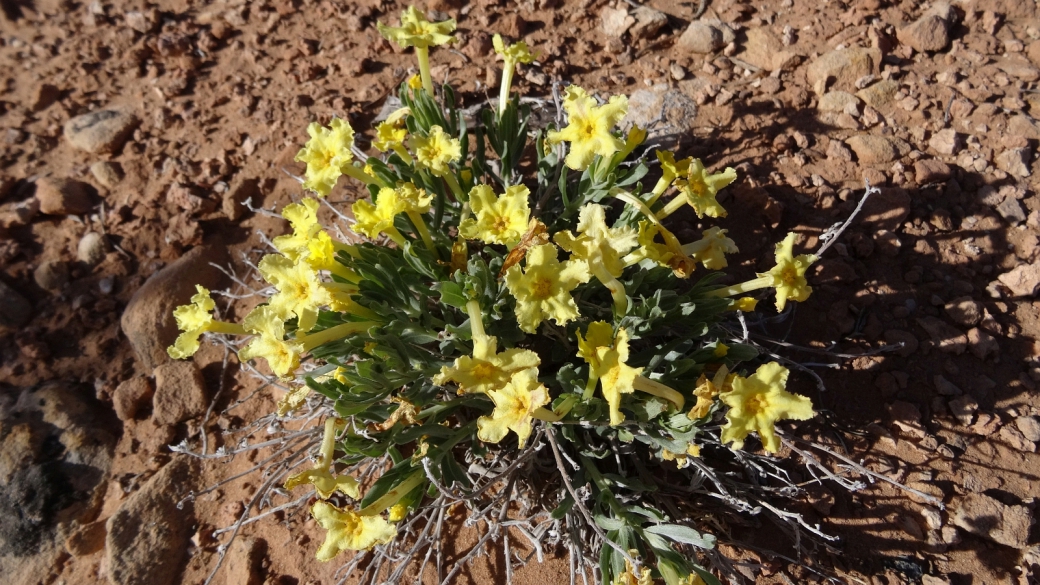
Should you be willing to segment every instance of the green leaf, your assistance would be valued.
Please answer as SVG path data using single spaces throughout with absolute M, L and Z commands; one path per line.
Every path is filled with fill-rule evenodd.
M 674 524 L 659 524 L 661 525 L 651 526 L 644 529 L 644 532 L 663 536 L 679 543 L 692 545 L 700 548 L 711 549 L 715 547 L 715 537 L 711 535 L 704 535 L 688 527 Z
M 460 309 L 465 310 L 468 299 L 467 299 L 461 286 L 452 281 L 442 281 L 434 285 L 433 289 L 439 292 L 441 302 L 453 307 Z
M 621 530 L 625 525 L 624 521 L 614 518 L 610 518 L 599 514 L 595 514 L 594 519 L 597 525 L 605 531 Z

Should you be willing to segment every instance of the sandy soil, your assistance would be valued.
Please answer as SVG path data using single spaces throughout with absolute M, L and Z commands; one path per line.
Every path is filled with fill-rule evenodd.
M 431 0 L 426 6 L 459 19 L 458 47 L 434 54 L 434 75 L 453 82 L 469 106 L 498 93 L 489 31 L 526 39 L 542 56 L 518 75 L 520 92 L 546 97 L 553 81 L 631 96 L 636 120 L 660 119 L 658 138 L 714 167 L 734 166 L 742 176 L 724 201 L 731 215 L 720 223 L 742 247 L 741 277 L 767 265 L 771 244 L 789 229 L 805 234 L 805 249 L 815 249 L 818 235 L 853 212 L 865 179 L 884 188 L 816 269 L 813 298 L 798 307 L 795 319 L 761 333 L 803 346 L 858 356 L 845 358 L 786 349 L 795 360 L 816 363 L 825 392 L 806 374 L 794 380 L 826 416 L 798 431 L 842 448 L 871 469 L 944 501 L 945 511 L 878 483 L 858 493 L 815 487 L 804 511 L 841 539 L 815 561 L 854 583 L 1036 583 L 1040 532 L 1030 524 L 1040 479 L 1034 431 L 1040 406 L 1035 390 L 1040 381 L 1036 251 L 1040 213 L 1033 163 L 1040 127 L 1034 119 L 1040 70 L 1040 15 L 1033 1 L 985 0 L 955 2 L 950 10 L 907 1 L 711 0 L 699 22 L 715 31 L 687 31 L 697 3 L 648 0 L 642 4 L 664 15 L 656 31 L 631 2 L 532 0 L 518 2 Z M 110 412 L 119 384 L 155 375 L 121 331 L 120 317 L 134 293 L 157 271 L 203 243 L 231 247 L 235 261 L 287 227 L 283 221 L 244 209 L 235 198 L 250 193 L 254 205 L 277 210 L 301 195 L 292 158 L 305 140 L 307 122 L 345 116 L 362 133 L 413 65 L 413 57 L 379 38 L 374 21 L 395 21 L 404 4 L 387 1 L 94 2 L 2 0 L 0 39 L 0 279 L 31 305 L 27 321 L 0 329 L 0 389 L 8 396 L 55 379 L 77 384 Z M 165 445 L 199 435 L 202 417 L 163 425 L 148 405 L 109 427 L 119 442 L 90 512 L 63 526 L 45 561 L 24 576 L 26 583 L 103 583 L 109 562 L 104 547 L 64 544 L 80 525 L 103 522 L 172 456 Z M 254 556 L 223 569 L 213 583 L 335 584 L 337 564 L 321 565 L 311 557 L 322 535 L 312 523 L 290 514 L 249 525 L 242 534 L 258 540 Z M 259 386 L 212 345 L 195 357 L 210 397 L 220 391 L 205 428 L 212 451 L 226 431 L 272 410 L 277 396 L 267 388 L 241 404 Z M 217 560 L 212 528 L 231 523 L 261 479 L 248 476 L 196 501 L 189 560 L 179 565 L 177 583 L 202 583 Z M 73 146 L 62 128 L 72 117 L 114 105 L 131 110 L 141 123 L 115 152 L 91 154 Z M 86 182 L 87 210 L 41 212 L 19 220 L 13 208 L 37 197 L 48 177 Z M 967 531 L 955 518 L 980 493 L 1026 519 L 1010 535 L 996 536 L 1005 517 Z M 746 560 L 747 579 L 762 583 L 816 582 L 809 571 L 754 552 L 731 550 Z M 517 569 L 516 583 L 565 583 L 570 571 L 563 555 Z M 244 457 L 203 463 L 195 484 L 205 486 L 251 465 Z M 733 537 L 790 555 L 776 531 L 734 526 Z M 476 562 L 459 582 L 502 583 L 501 558 Z M 108 246 L 96 261 L 84 262 L 80 241 L 89 232 L 103 233 Z M 695 217 L 678 215 L 680 240 L 700 231 Z M 342 205 L 360 193 L 342 182 L 330 200 Z M 99 161 L 117 164 L 115 179 L 91 168 Z M 454 546 L 464 552 L 476 536 L 462 531 Z M 906 342 L 899 352 L 871 354 L 871 349 Z M 227 309 L 234 318 L 249 308 L 246 300 Z M 4 413 L 0 439 L 15 435 Z M 836 51 L 848 62 L 833 66 Z

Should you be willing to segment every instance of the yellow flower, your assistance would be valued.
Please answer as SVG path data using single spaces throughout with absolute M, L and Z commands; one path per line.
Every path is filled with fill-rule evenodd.
M 605 210 L 603 206 L 589 203 L 580 212 L 577 228 L 580 235 L 576 236 L 569 231 L 558 232 L 554 237 L 554 241 L 562 248 L 576 257 L 586 261 L 594 273 L 597 266 L 602 266 L 613 277 L 619 277 L 626 266 L 621 257 L 638 245 L 638 233 L 629 227 L 615 228 L 608 228 L 605 222 Z
M 389 518 L 389 522 L 395 523 L 401 521 L 407 516 L 408 510 L 408 506 L 398 503 L 391 507 L 388 514 Z
M 737 177 L 736 171 L 732 168 L 726 168 L 724 172 L 717 174 L 709 175 L 700 159 L 693 159 L 690 163 L 688 172 L 685 178 L 676 179 L 675 183 L 682 196 L 675 199 L 682 201 L 681 197 L 685 197 L 685 201 L 691 205 L 699 218 L 707 217 L 718 218 L 727 216 L 726 210 L 717 202 L 716 197 L 719 190 L 732 183 Z
M 337 428 L 343 425 L 343 420 L 330 417 L 325 420 L 323 438 L 320 449 L 320 457 L 313 469 L 303 471 L 289 477 L 284 485 L 286 490 L 291 490 L 300 485 L 312 484 L 322 499 L 328 499 L 337 491 L 356 499 L 359 495 L 359 482 L 354 478 L 348 475 L 334 477 L 329 470 L 333 462 L 335 447 L 335 437 Z
M 402 14 L 400 27 L 390 27 L 377 22 L 377 28 L 382 36 L 388 40 L 395 42 L 403 48 L 411 47 L 426 48 L 451 42 L 453 38 L 450 34 L 456 29 L 456 21 L 452 19 L 436 23 L 430 23 L 422 12 L 413 6 L 409 6 Z
M 783 311 L 787 300 L 803 302 L 810 296 L 812 289 L 807 283 L 805 273 L 809 266 L 819 258 L 815 255 L 807 254 L 793 256 L 793 248 L 797 235 L 791 231 L 784 240 L 776 245 L 775 252 L 776 265 L 769 272 L 757 274 L 761 278 L 771 277 L 773 282 L 770 286 L 776 288 L 776 305 L 777 311 Z
M 536 59 L 537 55 L 531 52 L 526 42 L 522 41 L 506 46 L 502 37 L 500 34 L 495 34 L 492 39 L 494 51 L 501 56 L 509 63 L 521 63 L 528 64 L 532 62 Z
M 599 380 L 603 394 L 609 405 L 610 413 L 610 424 L 615 427 L 626 419 L 620 410 L 621 394 L 635 392 L 634 382 L 644 368 L 632 368 L 625 363 L 629 356 L 627 331 L 620 327 L 615 338 L 611 324 L 600 321 L 590 323 L 584 339 L 578 332 L 579 356 L 585 359 L 590 365 L 590 376 Z
M 650 569 L 645 567 L 641 568 L 638 578 L 634 573 L 635 569 L 627 559 L 625 561 L 625 571 L 618 575 L 611 585 L 652 585 L 653 581 Z
M 401 145 L 407 135 L 407 129 L 402 127 L 398 127 L 392 124 L 388 121 L 383 121 L 376 126 L 376 137 L 373 142 L 373 146 L 382 152 L 386 152 L 392 149 L 396 146 Z
M 727 422 L 722 428 L 721 439 L 724 443 L 733 442 L 732 449 L 741 449 L 748 434 L 753 431 L 758 433 L 766 450 L 775 454 L 779 449 L 781 443 L 774 430 L 775 421 L 786 419 L 795 420 L 808 420 L 815 415 L 809 398 L 788 392 L 785 388 L 789 371 L 776 362 L 761 365 L 750 378 L 734 377 L 731 390 L 720 395 L 721 401 L 731 408 L 726 414 Z
M 413 135 L 410 139 L 410 146 L 414 150 L 416 160 L 420 166 L 428 169 L 436 176 L 443 177 L 451 172 L 449 164 L 458 161 L 461 157 L 461 145 L 459 140 L 451 137 L 439 126 L 432 126 L 427 137 Z
M 284 417 L 289 413 L 295 410 L 304 404 L 308 395 L 310 394 L 311 390 L 307 385 L 300 385 L 286 393 L 277 403 L 277 416 Z
M 215 304 L 210 295 L 210 291 L 200 285 L 196 285 L 197 294 L 191 297 L 191 304 L 179 306 L 174 310 L 173 315 L 178 327 L 182 332 L 167 350 L 168 354 L 174 359 L 185 359 L 193 355 L 200 347 L 199 338 L 208 328 L 213 321 L 211 311 L 215 308 Z
M 570 260 L 565 263 L 558 262 L 556 247 L 549 243 L 531 247 L 526 256 L 526 270 L 522 271 L 519 265 L 510 266 L 505 275 L 505 284 L 516 300 L 516 316 L 521 329 L 528 333 L 534 333 L 543 319 L 552 318 L 557 324 L 562 325 L 579 317 L 578 308 L 570 292 L 580 284 L 587 282 L 590 277 L 586 263 L 579 260 Z
M 712 291 L 711 295 L 719 297 L 728 297 L 764 288 L 772 287 L 776 289 L 776 311 L 783 311 L 787 301 L 792 300 L 802 302 L 810 296 L 812 289 L 807 283 L 805 273 L 809 266 L 818 259 L 816 255 L 808 254 L 793 256 L 793 248 L 797 235 L 792 232 L 787 235 L 784 240 L 776 244 L 775 253 L 776 264 L 769 272 L 757 274 L 757 278 L 732 286 Z M 754 301 L 745 298 L 737 301 L 737 307 L 750 305 L 750 310 L 754 310 Z
M 345 172 L 353 157 L 351 150 L 353 144 L 354 132 L 347 121 L 334 117 L 327 128 L 315 122 L 309 125 L 307 131 L 311 138 L 296 156 L 294 160 L 306 163 L 307 167 L 305 175 L 304 187 L 313 191 L 323 197 L 329 194 L 340 176 Z
M 359 200 L 353 204 L 352 210 L 357 222 L 351 228 L 356 232 L 362 234 L 372 239 L 378 238 L 381 233 L 386 233 L 400 245 L 405 241 L 393 224 L 397 214 L 404 212 L 424 213 L 429 211 L 432 198 L 424 190 L 416 188 L 413 183 L 400 183 L 396 189 L 385 187 L 379 190 L 375 205 L 366 200 Z
M 289 477 L 284 485 L 285 490 L 291 490 L 300 485 L 312 484 L 320 498 L 328 499 L 337 491 L 356 499 L 359 495 L 359 485 L 356 479 L 348 475 L 333 476 L 327 468 L 315 468 L 300 472 Z
M 687 447 L 686 451 L 682 453 L 674 453 L 666 449 L 662 449 L 661 456 L 664 461 L 676 461 L 677 468 L 682 469 L 690 465 L 690 457 L 700 457 L 700 446 L 690 443 Z
M 708 415 L 719 393 L 729 391 L 734 375 L 728 373 L 728 369 L 723 364 L 710 381 L 704 373 L 698 378 L 693 394 L 698 400 L 687 415 L 689 419 L 694 420 L 701 419 Z
M 322 230 L 317 218 L 317 211 L 320 203 L 315 199 L 307 197 L 298 203 L 294 203 L 286 206 L 281 213 L 282 217 L 288 221 L 293 229 L 293 234 L 282 235 L 274 238 L 272 243 L 277 250 L 293 261 L 298 261 L 306 255 L 311 241 Z
M 739 310 L 743 312 L 753 312 L 757 306 L 758 300 L 752 297 L 742 297 L 734 301 L 729 310 Z
M 658 265 L 667 266 L 674 254 L 665 244 L 656 243 L 655 239 L 660 230 L 658 226 L 652 222 L 647 220 L 640 220 L 638 226 L 638 230 L 637 241 L 640 246 L 638 250 L 626 258 L 626 264 L 631 264 L 646 259 L 650 260 Z
M 553 239 L 560 247 L 569 252 L 576 258 L 585 261 L 591 272 L 611 293 L 617 314 L 623 315 L 627 312 L 628 302 L 623 284 L 617 279 L 622 273 L 626 265 L 622 257 L 638 244 L 638 233 L 630 228 L 607 228 L 605 221 L 605 209 L 600 205 L 591 203 L 582 208 L 579 216 L 578 231 L 580 235 L 575 237 L 570 231 L 558 232 Z
M 470 206 L 476 218 L 468 218 L 459 225 L 459 233 L 468 239 L 479 239 L 487 243 L 513 246 L 518 242 L 527 230 L 530 211 L 528 199 L 530 192 L 525 185 L 515 185 L 507 188 L 502 196 L 496 197 L 491 187 L 487 185 L 477 185 L 470 192 Z
M 693 161 L 692 157 L 676 161 L 674 155 L 671 151 L 666 151 L 656 150 L 655 153 L 660 163 L 662 174 L 661 181 L 669 184 L 676 179 L 687 175 L 689 171 L 692 160 Z
M 270 254 L 263 257 L 258 266 L 259 271 L 264 280 L 276 287 L 279 291 L 269 299 L 268 305 L 283 321 L 295 314 L 298 318 L 298 329 L 303 332 L 310 331 L 316 323 L 319 307 L 332 305 L 333 301 L 332 295 L 323 285 L 316 271 L 304 262 L 294 262 L 288 258 L 279 254 Z
M 726 236 L 727 230 L 713 227 L 702 232 L 702 239 L 683 246 L 682 248 L 685 253 L 689 254 L 696 260 L 701 262 L 704 267 L 710 270 L 719 270 L 729 266 L 724 254 L 731 254 L 739 251 L 734 241 Z
M 486 336 L 482 341 L 474 340 L 474 351 L 472 356 L 462 356 L 456 359 L 452 367 L 443 366 L 439 374 L 433 377 L 433 382 L 438 385 L 445 385 L 449 382 L 456 382 L 459 386 L 458 393 L 484 393 L 504 387 L 516 372 L 536 367 L 540 364 L 540 359 L 536 353 L 530 350 L 516 348 L 496 353 L 497 339 L 492 336 Z
M 420 90 L 423 86 L 422 80 L 420 74 L 415 74 L 408 78 L 407 83 L 409 88 L 413 90 Z
M 606 105 L 600 106 L 581 88 L 573 84 L 565 90 L 563 107 L 568 115 L 568 125 L 561 130 L 547 132 L 547 138 L 550 143 L 571 142 L 570 149 L 564 163 L 570 168 L 576 170 L 586 170 L 597 154 L 607 158 L 625 147 L 625 143 L 613 135 L 611 131 L 627 114 L 628 101 L 626 96 L 612 96 Z
M 487 391 L 488 396 L 493 400 L 495 407 L 491 417 L 482 416 L 478 418 L 478 439 L 488 443 L 499 443 L 511 429 L 518 435 L 519 448 L 523 448 L 530 434 L 534 412 L 549 403 L 548 389 L 537 381 L 537 368 L 529 368 L 513 374 L 509 382 L 500 389 Z
M 311 507 L 311 514 L 321 527 L 327 530 L 327 536 L 315 555 L 319 561 L 329 561 L 343 551 L 348 550 L 358 551 L 371 549 L 378 544 L 386 544 L 392 541 L 397 533 L 395 527 L 378 515 L 360 515 L 355 511 L 342 509 L 324 501 L 318 501 Z
M 300 359 L 300 354 L 303 350 L 302 344 L 294 341 L 286 341 L 284 323 L 268 305 L 260 305 L 248 314 L 243 322 L 244 329 L 256 335 L 245 348 L 239 351 L 239 359 L 245 361 L 259 357 L 266 359 L 272 371 L 279 377 L 286 377 L 299 367 Z

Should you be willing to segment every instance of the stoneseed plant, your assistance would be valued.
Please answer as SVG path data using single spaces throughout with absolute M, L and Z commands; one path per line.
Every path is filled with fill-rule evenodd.
M 825 543 L 827 536 L 775 502 L 797 496 L 800 487 L 787 475 L 780 455 L 795 453 L 817 479 L 826 477 L 854 489 L 863 485 L 833 471 L 778 427 L 781 420 L 807 421 L 816 414 L 809 398 L 787 390 L 789 368 L 749 337 L 747 327 L 761 301 L 782 316 L 812 293 L 805 273 L 818 256 L 798 252 L 794 232 L 775 243 L 775 267 L 736 285 L 718 284 L 737 245 L 722 228 L 707 227 L 698 241 L 682 242 L 668 229 L 669 216 L 688 204 L 703 221 L 728 215 L 717 195 L 738 177 L 734 168 L 708 169 L 702 161 L 644 146 L 648 132 L 635 126 L 623 133 L 628 102 L 622 94 L 602 101 L 574 84 L 555 95 L 556 121 L 544 129 L 531 127 L 531 105 L 510 91 L 515 67 L 538 57 L 523 41 L 509 45 L 497 34 L 493 43 L 504 64 L 500 97 L 468 120 L 450 86 L 436 87 L 430 73 L 430 50 L 451 41 L 455 21 L 432 22 L 410 7 L 396 26 L 379 24 L 381 35 L 403 47 L 414 47 L 420 73 L 400 86 L 401 107 L 375 127 L 370 143 L 381 154 L 365 157 L 357 147 L 355 130 L 342 118 L 312 123 L 297 160 L 307 164 L 302 186 L 311 195 L 281 210 L 293 231 L 270 241 L 274 250 L 255 263 L 265 297 L 239 324 L 215 320 L 212 294 L 205 288 L 172 315 L 183 332 L 168 352 L 175 358 L 190 358 L 207 332 L 235 349 L 244 367 L 287 389 L 274 414 L 255 424 L 277 430 L 296 420 L 298 430 L 283 433 L 277 451 L 265 461 L 264 483 L 246 511 L 305 509 L 326 532 L 314 553 L 319 561 L 344 561 L 343 573 L 371 583 L 453 579 L 466 562 L 495 543 L 504 546 L 506 581 L 519 557 L 516 538 L 539 560 L 549 546 L 569 549 L 573 582 L 716 584 L 734 572 L 716 548 L 717 509 L 772 517 L 796 536 L 807 530 Z M 445 566 L 441 548 L 446 517 L 466 514 L 468 525 L 487 525 L 478 545 L 453 566 Z M 323 198 L 350 180 L 364 185 L 370 195 L 335 213 L 352 234 L 317 222 Z

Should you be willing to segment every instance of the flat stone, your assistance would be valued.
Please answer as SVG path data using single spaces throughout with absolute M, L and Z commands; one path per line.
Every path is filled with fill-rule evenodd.
M 713 53 L 723 47 L 723 39 L 721 31 L 711 26 L 698 21 L 693 21 L 687 28 L 678 39 L 677 44 L 678 48 L 684 51 L 700 54 L 704 54 Z
M 623 8 L 613 8 L 608 6 L 603 8 L 600 13 L 601 25 L 603 32 L 612 37 L 618 38 L 622 37 L 635 22 L 635 18 L 629 15 L 628 11 Z
M 998 435 L 999 438 L 1016 450 L 1023 452 L 1036 453 L 1036 444 L 1026 439 L 1016 426 L 1012 425 L 1006 425 L 999 430 Z
M 853 136 L 846 140 L 846 144 L 855 152 L 860 163 L 865 164 L 875 164 L 891 162 L 898 157 L 898 151 L 893 142 L 886 137 L 866 134 Z
M 1013 197 L 1005 197 L 1000 203 L 995 206 L 995 210 L 1009 223 L 1013 225 L 1017 225 L 1025 221 L 1027 217 L 1019 201 Z
M 108 244 L 104 235 L 97 232 L 87 232 L 80 240 L 77 246 L 77 259 L 89 266 L 94 266 L 103 261 L 108 250 Z
M 155 393 L 153 399 L 153 420 L 158 424 L 171 426 L 203 414 L 208 406 L 206 387 L 200 371 L 193 360 L 180 360 L 159 365 L 155 370 Z
M 926 15 L 909 25 L 901 28 L 897 32 L 897 37 L 900 42 L 909 46 L 919 52 L 931 52 L 940 51 L 946 48 L 950 42 L 947 22 L 937 15 Z
M 64 135 L 73 147 L 91 153 L 114 152 L 122 148 L 126 141 L 132 134 L 140 122 L 137 118 L 129 109 L 119 108 L 107 108 L 78 116 L 69 120 L 64 127 Z
M 916 319 L 917 323 L 928 333 L 931 339 L 941 351 L 958 355 L 962 354 L 967 348 L 967 338 L 962 332 L 938 318 L 930 316 L 927 316 Z
M 888 111 L 895 100 L 895 97 L 899 90 L 899 86 L 898 82 L 891 80 L 882 80 L 857 92 L 856 95 L 871 107 L 879 111 Z
M 920 439 L 926 435 L 925 431 L 920 422 L 921 414 L 917 406 L 911 403 L 903 401 L 896 401 L 886 406 L 894 425 L 903 433 L 912 438 Z
M 746 31 L 747 38 L 744 51 L 741 55 L 742 59 L 753 65 L 770 72 L 782 70 L 795 64 L 799 56 L 783 45 L 782 41 L 773 34 L 766 28 L 751 28 Z M 725 34 L 722 40 L 725 44 Z
M 151 403 L 154 393 L 153 383 L 145 376 L 137 376 L 124 381 L 117 386 L 112 395 L 113 408 L 120 420 L 127 421 L 134 419 L 141 408 Z
M 179 332 L 171 312 L 178 306 L 187 304 L 196 292 L 195 285 L 199 284 L 211 290 L 219 289 L 224 279 L 224 274 L 210 264 L 210 262 L 222 265 L 227 262 L 227 248 L 222 246 L 200 246 L 191 250 L 179 259 L 153 275 L 145 283 L 131 298 L 121 318 L 121 328 L 147 369 L 151 370 L 160 364 L 171 361 L 165 349 L 173 343 Z
M 1040 420 L 1034 416 L 1020 416 L 1015 419 L 1015 424 L 1018 429 L 1027 440 L 1034 442 L 1040 441 Z
M 632 38 L 640 38 L 651 39 L 657 36 L 660 31 L 668 24 L 668 15 L 662 12 L 646 6 L 640 6 L 632 12 L 635 22 L 629 31 Z
M 951 128 L 947 128 L 935 133 L 929 140 L 928 144 L 931 149 L 940 154 L 951 155 L 955 154 L 960 151 L 963 146 L 963 137 Z
M 124 174 L 121 166 L 117 163 L 105 161 L 99 161 L 94 163 L 90 167 L 91 173 L 100 185 L 108 189 L 113 189 L 122 181 Z
M 34 280 L 38 286 L 46 290 L 53 291 L 58 290 L 65 286 L 69 279 L 68 267 L 65 263 L 59 260 L 42 262 L 34 271 L 33 274 Z
M 949 401 L 948 406 L 952 415 L 963 425 L 967 426 L 971 425 L 979 406 L 977 402 L 972 396 L 966 394 Z
M 809 65 L 806 72 L 808 82 L 818 94 L 825 93 L 828 88 L 840 89 L 848 91 L 854 89 L 856 81 L 868 75 L 877 74 L 881 59 L 881 52 L 876 49 L 852 48 L 845 48 L 831 51 L 822 55 Z
M 996 338 L 977 327 L 971 329 L 967 332 L 967 336 L 970 352 L 979 359 L 984 360 L 991 356 L 997 356 L 1000 352 L 1000 348 Z
M 1023 297 L 1030 297 L 1036 294 L 1037 288 L 1040 287 L 1040 264 L 1023 264 L 1008 272 L 998 276 L 999 282 L 1005 286 L 1011 291 L 1013 295 Z
M 940 160 L 932 159 L 923 159 L 914 163 L 915 180 L 920 185 L 931 183 L 947 181 L 952 175 L 950 166 Z
M 76 528 L 65 541 L 65 549 L 72 555 L 76 557 L 86 556 L 102 550 L 104 546 L 107 534 L 105 521 L 95 521 Z
M 1006 150 L 995 157 L 994 162 L 997 167 L 1011 175 L 1021 178 L 1030 177 L 1031 171 L 1029 164 L 1032 155 L 1031 148 L 1027 147 L 1022 148 L 1015 148 Z
M 90 186 L 85 183 L 76 180 L 57 178 L 41 178 L 36 183 L 35 197 L 39 202 L 41 212 L 50 215 L 78 215 L 88 213 L 93 206 L 93 199 Z
M 983 316 L 984 308 L 982 304 L 974 300 L 969 296 L 964 296 L 954 299 L 945 305 L 945 311 L 954 321 L 960 325 L 968 327 L 976 325 L 982 320 Z
M 1022 549 L 1027 545 L 1032 519 L 1029 509 L 1024 506 L 1008 506 L 995 499 L 983 494 L 969 494 L 958 503 L 952 519 L 953 524 L 970 533 L 1016 549 Z
M 825 94 L 820 98 L 816 108 L 821 111 L 834 112 L 846 112 L 850 109 L 858 109 L 861 102 L 859 98 L 852 94 L 842 91 L 833 91 Z
M 192 505 L 188 501 L 181 510 L 176 505 L 193 487 L 194 461 L 185 455 L 179 455 L 166 465 L 137 491 L 124 501 L 107 522 L 107 535 L 105 549 L 109 581 L 114 585 L 174 585 L 185 565 L 191 532 Z
M 40 210 L 39 200 L 34 196 L 22 200 L 9 202 L 0 205 L 0 228 L 9 229 L 13 227 L 19 227 L 27 225 L 37 216 Z

